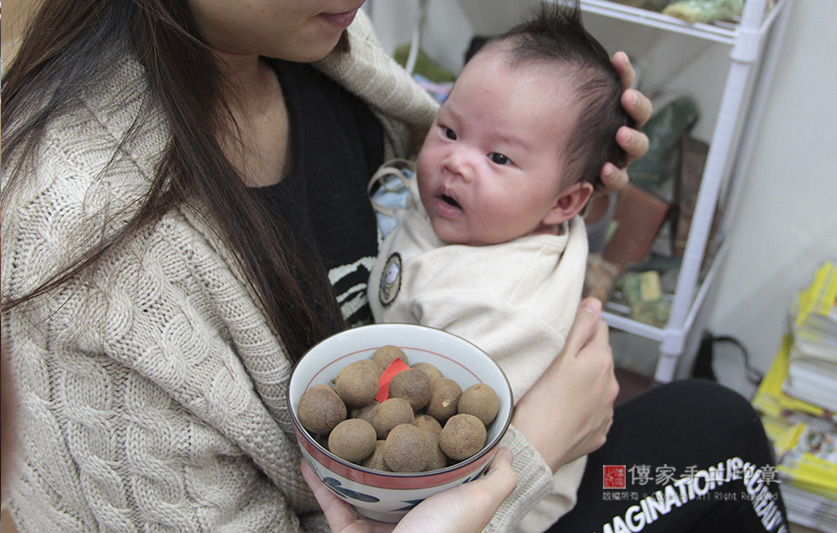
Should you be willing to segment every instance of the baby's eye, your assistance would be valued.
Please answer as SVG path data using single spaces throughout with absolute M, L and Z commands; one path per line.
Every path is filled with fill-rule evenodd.
M 446 138 L 451 140 L 455 140 L 457 139 L 457 135 L 456 134 L 452 129 L 448 127 L 444 127 L 444 134 Z
M 489 157 L 493 163 L 500 165 L 505 165 L 511 163 L 510 159 L 506 156 L 502 154 L 498 153 L 490 153 Z

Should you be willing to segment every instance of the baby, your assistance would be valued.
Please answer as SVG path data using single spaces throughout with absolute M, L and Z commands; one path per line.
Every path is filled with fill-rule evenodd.
M 623 88 L 604 48 L 583 28 L 578 8 L 546 7 L 533 19 L 488 42 L 467 63 L 431 127 L 417 159 L 415 178 L 410 180 L 411 206 L 396 213 L 397 225 L 383 243 L 369 282 L 369 298 L 376 322 L 416 323 L 450 331 L 478 345 L 501 365 L 517 399 L 529 389 L 563 347 L 580 301 L 588 251 L 584 222 L 579 214 L 598 184 L 600 170 L 606 161 L 624 165 L 625 155 L 615 142 L 616 129 L 631 122 L 619 103 Z M 520 524 L 521 531 L 543 531 L 573 507 L 585 462 L 585 457 L 556 471 L 552 491 Z

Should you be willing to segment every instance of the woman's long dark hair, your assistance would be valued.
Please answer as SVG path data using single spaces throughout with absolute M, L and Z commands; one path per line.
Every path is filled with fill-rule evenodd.
M 285 244 L 288 240 L 249 190 L 220 147 L 217 134 L 233 122 L 221 88 L 223 80 L 209 48 L 202 41 L 185 0 L 45 0 L 32 19 L 16 56 L 3 77 L 2 158 L 7 179 L 4 198 L 28 175 L 22 169 L 33 159 L 48 120 L 70 109 L 84 91 L 106 80 L 129 53 L 145 68 L 150 91 L 148 101 L 121 143 L 127 143 L 154 104 L 162 108 L 172 135 L 146 197 L 138 199 L 139 207 L 127 223 L 50 277 L 35 290 L 3 301 L 3 311 L 41 295 L 95 266 L 112 250 L 158 220 L 173 208 L 188 202 L 199 206 L 225 244 L 233 251 L 274 330 L 283 341 L 290 359 L 295 360 L 327 332 L 314 309 L 323 307 L 342 323 L 337 305 L 324 276 L 315 276 Z

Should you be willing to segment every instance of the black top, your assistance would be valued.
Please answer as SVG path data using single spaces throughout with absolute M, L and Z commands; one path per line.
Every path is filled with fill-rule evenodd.
M 367 194 L 367 181 L 383 162 L 383 128 L 366 103 L 309 65 L 275 60 L 273 64 L 282 87 L 290 119 L 292 166 L 289 174 L 276 185 L 253 189 L 287 229 L 300 253 L 312 266 L 327 276 L 344 315 L 350 325 L 372 321 L 366 294 L 368 278 L 378 250 L 376 218 Z

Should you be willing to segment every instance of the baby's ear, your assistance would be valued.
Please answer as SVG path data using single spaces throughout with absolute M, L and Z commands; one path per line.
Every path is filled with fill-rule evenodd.
M 572 218 L 582 210 L 587 203 L 591 196 L 593 191 L 593 185 L 582 181 L 574 184 L 562 190 L 559 196 L 555 201 L 554 205 L 543 219 L 544 225 L 552 225 L 562 223 Z

